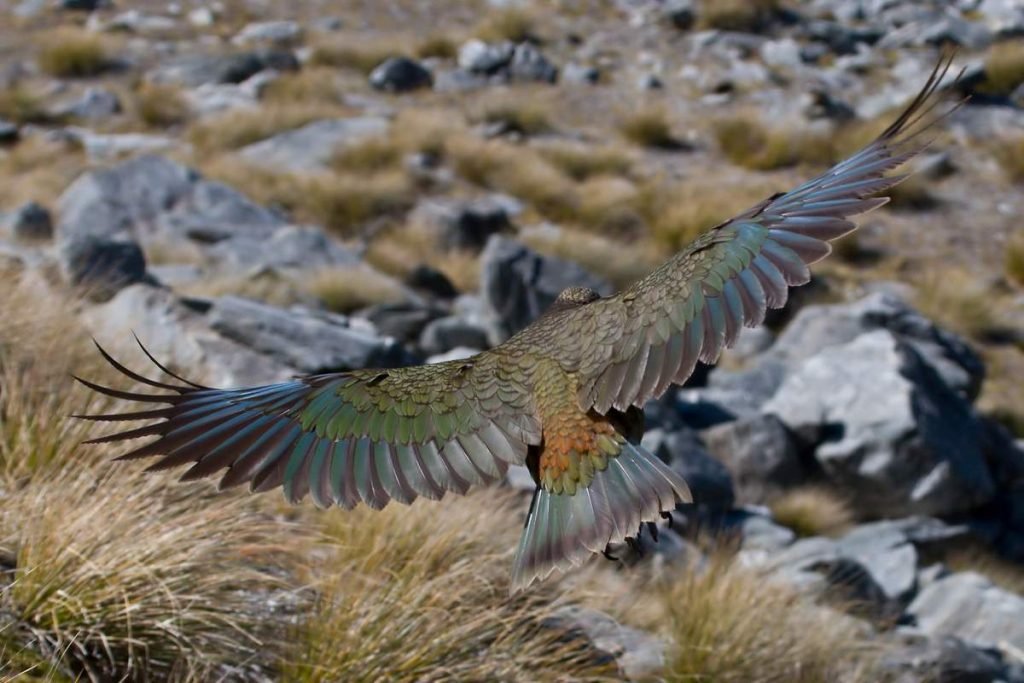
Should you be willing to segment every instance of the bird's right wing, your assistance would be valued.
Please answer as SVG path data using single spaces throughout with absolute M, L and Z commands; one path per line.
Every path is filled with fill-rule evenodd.
M 150 469 L 163 469 L 191 463 L 182 479 L 206 477 L 226 468 L 221 487 L 250 482 L 254 492 L 282 486 L 289 500 L 295 503 L 309 492 L 320 507 L 336 504 L 350 509 L 361 501 L 376 509 L 393 499 L 407 503 L 419 495 L 436 500 L 448 490 L 463 493 L 470 486 L 500 479 L 509 464 L 524 464 L 528 444 L 540 442 L 540 428 L 530 395 L 515 375 L 521 368 L 504 366 L 490 353 L 459 361 L 393 369 L 363 370 L 306 377 L 267 386 L 225 390 L 202 387 L 176 376 L 151 358 L 160 368 L 184 384 L 169 384 L 148 379 L 124 367 L 100 348 L 101 354 L 120 372 L 135 380 L 166 391 L 162 393 L 128 393 L 79 379 L 89 388 L 112 397 L 168 407 L 137 412 L 76 416 L 96 421 L 115 422 L 162 419 L 153 424 L 94 439 L 90 443 L 115 442 L 144 437 L 158 438 L 124 455 L 120 459 L 162 456 Z
M 735 339 L 742 327 L 761 324 L 767 309 L 784 306 L 790 288 L 810 281 L 809 265 L 831 253 L 829 242 L 856 229 L 850 218 L 881 206 L 889 198 L 872 196 L 897 184 L 904 176 L 885 176 L 919 152 L 924 145 L 917 136 L 936 121 L 921 122 L 937 104 L 937 91 L 950 66 L 951 57 L 940 60 L 921 91 L 902 114 L 875 141 L 820 176 L 784 194 L 777 195 L 704 234 L 650 274 L 622 292 L 571 311 L 564 329 L 589 331 L 577 342 L 585 347 L 568 368 L 581 377 L 580 407 L 606 413 L 612 408 L 622 411 L 662 394 L 671 384 L 686 381 L 698 360 L 711 364 Z

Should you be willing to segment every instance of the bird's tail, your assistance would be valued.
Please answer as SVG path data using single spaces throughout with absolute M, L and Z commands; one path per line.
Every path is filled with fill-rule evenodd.
M 636 534 L 642 522 L 659 520 L 663 511 L 669 512 L 680 502 L 692 502 L 692 496 L 683 478 L 641 446 L 626 442 L 618 456 L 608 459 L 607 468 L 595 473 L 590 486 L 577 488 L 574 494 L 552 492 L 540 486 L 535 491 L 514 561 L 511 588 L 513 592 L 526 588 L 536 579 L 543 579 L 555 570 L 564 571 L 579 564 L 592 553 L 603 551 L 609 543 L 620 542 Z

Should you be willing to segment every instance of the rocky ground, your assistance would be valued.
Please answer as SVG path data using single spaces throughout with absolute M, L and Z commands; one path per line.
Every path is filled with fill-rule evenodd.
M 730 565 L 793 594 L 871 647 L 842 672 L 849 680 L 1024 681 L 1024 230 L 1024 7 L 1017 0 L 717 2 L 637 0 L 307 2 L 108 2 L 0 0 L 0 270 L 21 311 L 60 311 L 72 329 L 130 354 L 131 331 L 171 367 L 218 386 L 263 383 L 293 375 L 458 358 L 499 343 L 534 319 L 566 285 L 587 285 L 607 294 L 643 273 L 701 229 L 805 178 L 869 140 L 920 87 L 944 46 L 956 46 L 964 74 L 949 99 L 973 98 L 946 121 L 889 208 L 873 214 L 766 329 L 746 331 L 719 364 L 649 407 L 645 445 L 685 475 L 697 500 L 637 556 L 624 548 L 616 575 L 638 584 L 714 570 L 726 548 Z M 688 668 L 682 629 L 659 629 L 592 595 L 549 619 L 613 656 L 619 676 L 753 680 L 747 668 Z M 16 523 L 1 528 L 0 550 L 12 553 L 9 584 L 0 558 L 0 632 L 20 633 L 17 647 L 46 654 L 54 675 L 104 677 L 80 662 L 66 668 L 42 625 L 12 618 L 25 542 Z M 12 323 L 0 341 L 0 369 L 32 356 L 33 342 Z M 14 435 L 10 372 L 0 395 L 7 458 L 30 452 Z M 405 681 L 445 677 L 439 670 L 391 673 Z M 796 665 L 774 680 L 819 680 Z M 7 642 L 0 636 L 0 678 L 25 659 L 4 661 Z M 273 664 L 228 676 L 277 676 Z M 509 488 L 530 487 L 526 472 L 512 472 Z M 295 679 L 336 681 L 340 668 Z M 27 486 L 22 468 L 0 490 Z M 157 677 L 195 676 L 172 667 Z M 521 670 L 507 670 L 508 680 L 530 680 Z

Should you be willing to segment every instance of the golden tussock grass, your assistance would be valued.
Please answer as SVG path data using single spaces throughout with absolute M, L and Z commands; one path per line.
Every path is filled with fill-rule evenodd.
M 276 205 L 290 212 L 294 220 L 321 225 L 343 237 L 355 237 L 371 219 L 394 218 L 406 212 L 415 202 L 416 189 L 410 179 L 400 171 L 387 171 L 371 174 L 351 172 L 306 174 L 285 172 L 277 173 L 259 169 L 239 161 L 220 158 L 202 165 L 203 172 L 210 177 L 228 183 L 260 203 Z
M 742 114 L 718 120 L 714 123 L 713 132 L 721 150 L 732 163 L 746 168 L 765 171 L 788 167 L 803 163 L 817 165 L 828 165 L 836 158 L 830 134 L 812 132 L 791 127 L 767 127 L 753 116 Z
M 0 157 L 0 205 L 11 207 L 23 202 L 32 200 L 48 206 L 87 165 L 87 160 L 80 146 L 74 143 L 48 139 L 43 135 L 31 135 L 25 137 L 15 146 Z
M 704 29 L 715 29 L 731 31 L 755 32 L 768 21 L 779 6 L 778 0 L 702 0 L 698 12 L 698 22 L 700 27 Z
M 184 124 L 188 121 L 190 114 L 190 108 L 180 88 L 171 85 L 151 84 L 144 84 L 135 92 L 135 106 L 136 114 L 140 121 L 148 127 L 160 129 Z
M 1019 233 L 1009 238 L 1007 242 L 1005 250 L 1004 263 L 1004 268 L 1007 278 L 1018 287 L 1024 287 L 1024 234 Z
M 1024 386 L 1019 379 L 1024 373 L 1024 348 L 1016 348 L 1011 345 L 987 346 L 982 350 L 987 369 L 986 376 L 977 404 L 980 411 L 987 416 L 1003 424 L 1018 438 L 1024 438 Z
M 771 191 L 757 182 L 737 182 L 731 183 L 713 182 L 709 179 L 688 178 L 678 184 L 653 180 L 645 192 L 648 199 L 644 204 L 648 213 L 651 235 L 657 243 L 669 252 L 676 251 L 710 228 L 750 208 L 770 195 Z
M 511 41 L 516 43 L 538 39 L 536 31 L 536 19 L 533 13 L 527 9 L 512 6 L 490 12 L 476 27 L 475 34 L 477 38 L 489 42 Z
M 447 34 L 435 33 L 427 36 L 416 45 L 415 53 L 420 59 L 433 58 L 449 59 L 456 57 L 458 48 L 456 40 Z
M 278 105 L 339 105 L 342 101 L 342 88 L 338 74 L 334 68 L 310 66 L 297 72 L 286 73 L 269 82 L 261 94 L 261 101 Z
M 937 271 L 925 272 L 915 280 L 916 292 L 914 304 L 924 315 L 957 332 L 976 339 L 983 339 L 1002 328 L 1002 317 L 992 292 L 985 290 L 975 277 L 961 269 L 954 267 L 947 267 Z
M 355 39 L 350 35 L 325 40 L 313 46 L 310 62 L 311 66 L 321 66 L 348 69 L 367 75 L 376 67 L 389 58 L 405 54 L 409 51 L 399 41 L 382 38 L 373 39 L 367 38 Z
M 805 486 L 782 493 L 769 504 L 775 522 L 792 529 L 799 537 L 818 536 L 837 536 L 852 526 L 855 520 L 849 503 L 838 493 L 822 486 Z
M 214 298 L 226 296 L 236 296 L 254 300 L 280 307 L 286 307 L 300 303 L 314 303 L 302 288 L 290 278 L 272 271 L 249 275 L 227 275 L 207 277 L 187 283 L 175 289 L 180 294 L 193 297 Z
M 952 552 L 943 559 L 945 563 L 952 571 L 974 571 L 987 577 L 996 585 L 1004 589 L 1019 595 L 1024 595 L 1024 566 L 1006 559 L 983 547 L 974 547 Z
M 246 109 L 235 110 L 193 124 L 187 131 L 187 138 L 199 154 L 208 155 L 238 148 L 270 137 L 276 134 L 297 128 L 318 120 L 337 118 L 346 114 L 344 108 L 321 103 L 304 103 L 292 104 L 278 103 L 252 110 Z
M 373 173 L 398 167 L 401 163 L 403 155 L 403 150 L 398 140 L 389 135 L 364 138 L 342 146 L 334 152 L 330 161 L 330 166 L 340 172 L 350 172 Z
M 396 280 L 370 267 L 359 266 L 350 268 L 340 267 L 316 270 L 302 281 L 303 288 L 322 302 L 327 309 L 345 314 L 373 304 L 392 303 L 403 300 L 406 296 L 405 290 Z
M 683 568 L 669 576 L 642 582 L 646 589 L 639 596 L 632 587 L 618 599 L 616 613 L 626 621 L 663 635 L 670 643 L 664 675 L 665 680 L 734 682 L 765 681 L 821 682 L 835 680 L 878 681 L 877 658 L 880 650 L 856 621 L 814 604 L 791 588 L 735 564 L 729 553 L 716 549 L 704 563 Z
M 559 229 L 552 231 L 542 229 L 526 231 L 519 236 L 523 242 L 540 253 L 574 261 L 590 271 L 607 279 L 618 289 L 623 288 L 645 275 L 658 265 L 659 255 L 646 243 L 627 243 L 601 235 L 577 230 Z
M 985 56 L 984 69 L 984 80 L 981 89 L 985 92 L 1000 95 L 1007 95 L 1014 91 L 1017 86 L 1024 82 L 1024 41 L 1017 39 L 997 43 L 990 48 Z
M 445 275 L 459 292 L 473 292 L 479 288 L 480 263 L 479 254 L 468 250 L 445 250 L 439 245 L 436 234 L 421 225 L 407 223 L 400 226 L 394 226 L 376 235 L 369 244 L 365 256 L 367 262 L 382 272 L 398 278 L 406 278 L 418 265 L 425 264 L 435 268 Z
M 628 141 L 638 146 L 656 148 L 673 148 L 679 144 L 673 134 L 671 121 L 667 112 L 661 107 L 650 106 L 624 115 L 618 122 L 618 129 L 621 135 Z
M 97 75 L 110 66 L 110 49 L 104 39 L 92 33 L 72 27 L 61 27 L 38 38 L 40 46 L 37 58 L 40 69 L 51 76 L 70 78 L 87 77 Z
M 505 130 L 527 136 L 535 135 L 551 131 L 553 127 L 550 111 L 548 106 L 534 99 L 525 98 L 521 95 L 512 96 L 503 94 L 486 100 L 474 117 L 478 121 L 488 124 L 500 125 Z
M 615 146 L 604 146 L 576 145 L 565 143 L 557 143 L 537 148 L 539 152 L 546 160 L 571 178 L 577 181 L 584 181 L 597 176 L 629 176 L 633 166 L 633 158 L 624 150 Z
M 1015 182 L 1024 182 L 1024 135 L 1019 135 L 1000 141 L 991 147 L 992 152 L 1009 179 Z
M 34 123 L 41 124 L 50 123 L 52 118 L 44 105 L 43 98 L 25 86 L 14 86 L 0 90 L 0 117 L 19 124 Z
M 294 681 L 459 680 L 611 680 L 617 675 L 616 667 L 603 664 L 593 649 L 558 629 L 542 626 L 559 604 L 557 587 L 551 583 L 509 599 L 508 568 L 520 528 L 516 521 L 524 503 L 523 498 L 491 490 L 435 503 L 419 501 L 408 508 L 392 506 L 381 512 L 328 513 L 322 516 L 324 541 L 320 560 L 310 567 L 311 579 L 319 595 L 315 607 L 291 634 L 294 656 L 284 675 Z

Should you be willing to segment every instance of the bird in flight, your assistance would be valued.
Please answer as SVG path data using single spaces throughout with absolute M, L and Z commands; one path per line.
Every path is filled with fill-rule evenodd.
M 643 431 L 643 405 L 689 377 L 698 361 L 712 364 L 745 326 L 758 326 L 769 308 L 783 307 L 790 288 L 810 281 L 809 265 L 830 254 L 830 242 L 856 229 L 850 218 L 882 206 L 888 198 L 877 196 L 907 176 L 886 175 L 923 149 L 920 134 L 943 116 L 927 119 L 937 104 L 939 87 L 950 67 L 952 56 L 941 59 L 914 100 L 875 141 L 818 177 L 786 193 L 779 193 L 703 234 L 647 276 L 620 293 L 604 298 L 586 288 L 567 288 L 536 321 L 500 345 L 469 358 L 430 365 L 321 374 L 252 388 L 214 389 L 185 380 L 145 354 L 176 383 L 158 382 L 129 370 L 100 348 L 104 357 L 123 374 L 162 393 L 130 393 L 76 378 L 91 389 L 111 397 L 165 407 L 123 413 L 78 416 L 99 422 L 161 421 L 91 440 L 95 443 L 157 437 L 118 458 L 128 460 L 159 456 L 151 471 L 191 464 L 181 479 L 194 480 L 223 471 L 221 489 L 247 482 L 256 493 L 282 486 L 288 501 L 297 502 L 309 495 L 317 506 L 382 508 L 392 499 L 406 504 L 421 496 L 433 500 L 501 479 L 510 465 L 525 465 L 537 484 L 512 566 L 512 591 L 523 588 L 557 570 L 564 571 L 612 544 L 632 540 L 639 529 L 692 499 L 683 477 L 638 444 Z

